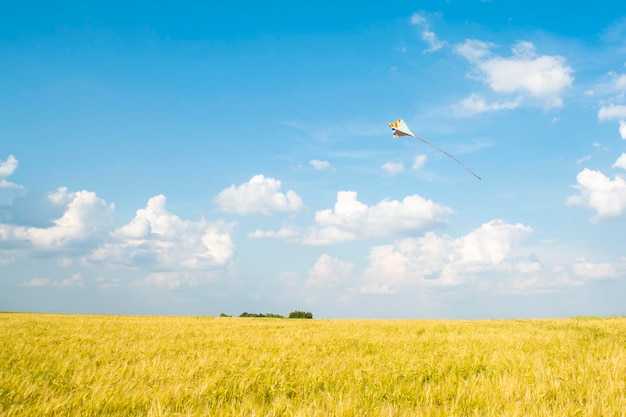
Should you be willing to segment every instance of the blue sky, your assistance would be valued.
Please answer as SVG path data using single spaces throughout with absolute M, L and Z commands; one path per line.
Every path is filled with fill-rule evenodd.
M 0 310 L 76 313 L 202 315 L 312 311 L 315 317 L 450 318 L 558 317 L 625 314 L 626 268 L 626 7 L 612 2 L 558 2 L 433 0 L 405 2 L 317 2 L 286 7 L 281 2 L 185 2 L 152 4 L 119 2 L 1 3 L 0 12 Z M 442 153 L 412 138 L 393 139 L 388 123 L 402 117 L 414 133 L 457 157 L 483 178 L 481 182 Z

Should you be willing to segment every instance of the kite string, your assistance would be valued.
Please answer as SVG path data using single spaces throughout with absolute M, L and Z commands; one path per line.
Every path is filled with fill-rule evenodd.
M 410 135 L 413 137 L 423 142 L 453 159 L 474 176 L 480 181 L 481 181 L 481 177 L 479 176 L 466 166 L 463 162 L 453 155 L 449 153 L 444 150 L 437 147 L 425 140 L 421 138 L 414 135 Z

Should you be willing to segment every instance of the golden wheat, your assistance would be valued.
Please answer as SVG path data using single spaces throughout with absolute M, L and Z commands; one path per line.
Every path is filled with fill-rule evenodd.
M 417 320 L 315 320 L 185 317 L 80 316 L 0 313 L 0 416 L 453 416 L 626 416 L 626 318 L 588 319 L 456 321 Z

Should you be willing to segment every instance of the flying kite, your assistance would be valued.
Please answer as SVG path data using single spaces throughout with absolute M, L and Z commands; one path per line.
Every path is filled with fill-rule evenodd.
M 395 122 L 387 124 L 393 129 L 394 133 L 393 137 L 396 138 L 403 136 L 409 136 L 419 140 L 423 142 L 453 159 L 462 166 L 469 172 L 474 175 L 480 182 L 481 178 L 471 170 L 457 158 L 451 154 L 441 149 L 436 147 L 427 141 L 413 134 L 406 124 L 402 119 L 399 119 Z

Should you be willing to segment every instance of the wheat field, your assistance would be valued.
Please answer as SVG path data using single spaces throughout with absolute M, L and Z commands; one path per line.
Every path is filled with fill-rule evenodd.
M 96 316 L 1 313 L 0 318 L 0 416 L 360 416 L 626 416 L 626 318 L 586 318 L 526 320 L 316 320 L 197 317 Z

